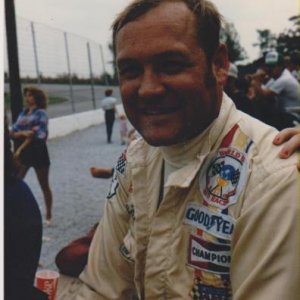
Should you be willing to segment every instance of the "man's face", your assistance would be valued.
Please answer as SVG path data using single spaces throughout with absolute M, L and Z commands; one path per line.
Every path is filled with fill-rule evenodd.
M 140 133 L 148 143 L 154 146 L 170 145 L 183 142 L 196 136 L 206 128 L 218 114 L 221 101 L 221 90 L 217 88 L 215 77 L 212 70 L 212 66 L 208 64 L 204 50 L 199 47 L 196 37 L 195 18 L 192 12 L 181 2 L 164 2 L 136 20 L 125 25 L 118 33 L 116 37 L 116 51 L 119 73 L 121 94 L 125 111 L 131 123 Z
M 279 78 L 282 72 L 283 68 L 281 66 L 277 65 L 273 66 L 269 66 L 268 68 L 268 72 L 270 76 L 271 77 L 275 79 Z

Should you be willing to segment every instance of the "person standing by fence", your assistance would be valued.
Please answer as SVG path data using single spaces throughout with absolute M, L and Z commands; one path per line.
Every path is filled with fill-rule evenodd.
M 46 223 L 49 225 L 52 219 L 52 192 L 49 183 L 49 174 L 50 160 L 46 143 L 48 135 L 48 117 L 45 110 L 47 105 L 47 97 L 43 91 L 34 87 L 26 87 L 24 90 L 24 94 L 27 107 L 21 112 L 12 128 L 10 134 L 11 138 L 15 140 L 16 144 L 15 154 L 14 152 L 15 159 L 19 162 L 18 171 L 18 177 L 23 179 L 30 167 L 33 167 L 35 171 L 44 196 L 46 209 Z
M 113 91 L 112 89 L 109 89 L 105 90 L 105 97 L 102 101 L 102 107 L 105 112 L 105 120 L 107 136 L 107 143 L 111 143 L 111 139 L 114 121 L 115 121 L 116 107 L 116 105 L 117 101 L 115 97 L 112 97 Z

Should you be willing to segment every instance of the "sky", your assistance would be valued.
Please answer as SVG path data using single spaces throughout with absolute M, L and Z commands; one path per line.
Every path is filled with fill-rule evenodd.
M 112 57 L 108 45 L 111 41 L 111 33 L 110 26 L 115 17 L 129 2 L 129 0 L 14 0 L 16 13 L 17 17 L 56 29 L 70 33 L 83 37 L 102 45 L 104 53 L 104 59 L 107 72 L 112 73 L 111 63 Z M 277 34 L 290 27 L 292 23 L 288 19 L 292 16 L 296 15 L 300 13 L 299 0 L 212 0 L 226 20 L 233 23 L 240 37 L 240 42 L 242 46 L 246 51 L 248 58 L 247 62 L 251 62 L 259 57 L 259 48 L 252 45 L 258 41 L 257 29 L 269 29 L 273 33 Z M 59 61 L 66 58 L 59 57 L 59 51 L 55 50 L 55 43 L 52 42 L 54 49 L 57 53 L 52 58 L 53 62 L 49 60 L 44 62 L 52 67 L 57 73 L 61 73 L 59 67 L 65 65 Z M 33 66 L 34 64 L 30 59 L 26 58 L 22 60 L 22 67 L 26 64 Z M 76 57 L 82 57 L 81 52 L 77 51 Z M 80 64 L 75 63 L 76 67 L 81 70 Z M 79 72 L 86 73 L 90 72 L 85 68 L 87 70 Z M 35 72 L 31 66 L 31 73 Z M 96 63 L 95 68 L 100 70 Z M 49 46 L 44 45 L 44 48 Z
M 110 53 L 107 46 L 111 39 L 111 34 L 110 27 L 113 19 L 129 1 L 127 0 L 15 0 L 16 15 L 20 17 L 56 28 L 85 37 L 103 45 L 105 60 L 111 60 Z M 258 48 L 252 45 L 258 41 L 257 29 L 267 29 L 276 34 L 281 32 L 292 24 L 287 18 L 299 14 L 299 0 L 254 0 L 250 1 L 242 0 L 213 0 L 213 1 L 227 20 L 233 22 L 240 36 L 241 45 L 245 48 L 251 62 L 259 56 Z

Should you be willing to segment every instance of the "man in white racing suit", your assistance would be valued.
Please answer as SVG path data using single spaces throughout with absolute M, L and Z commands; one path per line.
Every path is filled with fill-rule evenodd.
M 296 154 L 285 160 L 279 160 L 277 149 L 272 145 L 276 130 L 237 110 L 231 100 L 222 92 L 228 67 L 226 47 L 219 43 L 220 15 L 212 3 L 205 0 L 136 0 L 119 15 L 114 24 L 114 45 L 120 81 L 120 88 L 125 111 L 129 120 L 142 137 L 131 144 L 118 160 L 103 215 L 92 242 L 87 266 L 80 276 L 83 284 L 69 299 L 129 299 L 134 298 L 152 300 L 164 299 L 265 300 L 299 299 L 300 220 L 299 215 L 299 174 L 296 167 L 297 159 Z

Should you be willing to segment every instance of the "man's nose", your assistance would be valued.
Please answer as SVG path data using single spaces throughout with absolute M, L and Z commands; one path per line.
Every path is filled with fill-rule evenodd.
M 145 70 L 141 80 L 138 93 L 141 98 L 149 98 L 157 96 L 161 94 L 165 91 L 165 88 L 160 78 L 159 74 L 157 74 L 150 68 Z

